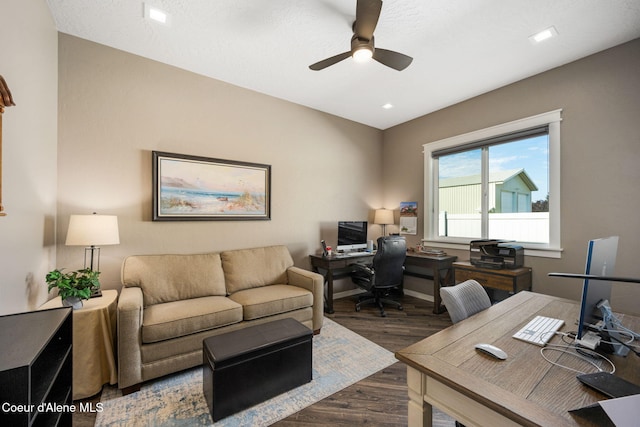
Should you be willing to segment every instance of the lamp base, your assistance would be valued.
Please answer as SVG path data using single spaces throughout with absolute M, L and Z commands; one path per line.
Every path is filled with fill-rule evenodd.
M 85 269 L 89 268 L 93 271 L 99 271 L 100 247 L 91 246 L 89 247 L 85 247 L 84 262 L 84 267 Z M 87 261 L 89 258 L 89 265 L 87 265 Z

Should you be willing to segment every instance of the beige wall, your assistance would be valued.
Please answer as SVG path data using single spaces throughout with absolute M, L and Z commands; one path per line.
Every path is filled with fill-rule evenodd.
M 539 292 L 579 299 L 581 282 L 571 279 L 550 279 L 546 274 L 554 271 L 583 272 L 588 239 L 620 235 L 616 273 L 623 276 L 640 277 L 640 264 L 637 260 L 640 250 L 640 112 L 640 39 L 631 42 L 524 80 L 384 131 L 383 157 L 385 161 L 384 202 L 385 206 L 397 206 L 400 201 L 418 201 L 420 210 L 424 213 L 422 144 L 553 110 L 562 108 L 561 142 L 562 244 L 564 251 L 561 259 L 527 257 L 525 263 L 533 268 L 533 290 Z M 638 314 L 640 310 L 640 285 L 616 284 L 612 304 L 614 308 Z M 418 236 L 409 240 L 413 244 L 417 243 L 424 229 L 421 213 Z M 463 259 L 469 259 L 466 251 L 449 251 Z M 419 283 L 410 282 L 408 288 L 419 289 Z
M 120 266 L 124 257 L 131 254 L 204 252 L 276 244 L 287 244 L 297 265 L 308 268 L 308 255 L 319 249 L 321 238 L 335 242 L 338 220 L 366 219 L 371 210 L 380 206 L 382 132 L 378 130 L 120 51 L 66 35 L 60 35 L 59 47 L 60 97 L 59 107 L 58 214 L 58 266 L 76 269 L 82 266 L 83 248 L 63 246 L 70 214 L 97 213 L 118 215 L 122 244 L 103 247 L 101 256 L 102 284 L 107 288 L 120 286 Z M 272 219 L 268 221 L 210 221 L 152 222 L 151 215 L 152 150 L 266 164 L 272 165 Z
M 45 273 L 55 266 L 55 257 L 56 163 L 57 117 L 57 32 L 45 1 L 3 0 L 0 9 L 1 18 L 0 35 L 0 73 L 5 79 L 12 93 L 16 106 L 6 108 L 3 118 L 3 132 L 2 199 L 7 215 L 0 218 L 0 315 L 31 310 L 46 300 L 47 295 L 44 279 Z
M 334 244 L 336 220 L 372 218 L 372 209 L 382 206 L 396 209 L 401 201 L 417 201 L 424 210 L 421 144 L 557 108 L 563 108 L 562 143 L 562 243 L 565 250 L 561 259 L 528 258 L 526 263 L 534 268 L 534 290 L 578 299 L 580 284 L 546 277 L 548 271 L 581 271 L 588 239 L 615 234 L 621 235 L 617 274 L 640 277 L 635 257 L 639 250 L 638 189 L 640 95 L 637 71 L 640 67 L 640 44 L 638 40 L 461 103 L 383 132 L 309 109 L 65 35 L 58 36 L 45 3 L 10 0 L 3 2 L 3 23 L 0 51 L 3 59 L 0 73 L 6 78 L 18 105 L 7 109 L 4 118 L 3 199 L 8 215 L 0 219 L 0 269 L 2 273 L 0 315 L 35 308 L 47 298 L 44 274 L 55 267 L 81 268 L 83 249 L 54 242 L 64 242 L 69 214 L 96 212 L 119 215 L 122 244 L 102 248 L 103 284 L 108 288 L 118 288 L 120 263 L 129 253 L 200 252 L 278 243 L 288 244 L 298 265 L 307 266 L 306 254 L 316 251 L 321 237 Z M 273 165 L 272 221 L 235 222 L 151 222 L 151 154 L 152 149 Z M 617 285 L 614 295 L 614 307 L 637 313 L 638 291 L 631 285 Z M 408 277 L 408 288 L 430 293 L 424 281 Z M 410 244 L 418 243 L 424 225 L 419 217 L 419 235 L 408 239 Z M 380 233 L 379 226 L 370 226 L 371 239 Z M 346 281 L 336 291 L 350 287 Z M 467 251 L 453 252 L 464 258 Z

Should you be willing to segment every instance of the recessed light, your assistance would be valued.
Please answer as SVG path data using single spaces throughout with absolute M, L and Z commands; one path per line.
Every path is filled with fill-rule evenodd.
M 386 109 L 392 109 L 394 107 L 391 103 L 387 103 L 381 106 L 383 107 L 381 108 Z
M 170 25 L 171 21 L 171 16 L 166 12 L 158 8 L 148 4 L 144 2 L 144 16 L 145 18 L 164 25 Z
M 551 26 L 551 27 L 545 29 L 535 34 L 530 36 L 529 39 L 531 43 L 536 44 L 548 39 L 549 39 L 558 35 L 558 33 L 555 27 Z

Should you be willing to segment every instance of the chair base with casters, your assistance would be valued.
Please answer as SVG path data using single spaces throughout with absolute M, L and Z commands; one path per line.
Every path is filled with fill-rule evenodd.
M 359 296 L 358 301 L 355 306 L 356 311 L 359 312 L 363 304 L 375 303 L 379 308 L 381 317 L 386 317 L 386 313 L 384 309 L 384 304 L 393 305 L 399 310 L 403 310 L 403 306 L 400 302 L 386 297 L 391 293 L 391 289 L 386 290 L 376 290 L 374 293 L 370 292 L 364 295 Z

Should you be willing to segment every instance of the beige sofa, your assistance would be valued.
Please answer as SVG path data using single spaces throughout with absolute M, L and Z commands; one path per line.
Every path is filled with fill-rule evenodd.
M 318 274 L 296 267 L 286 246 L 272 246 L 251 249 L 202 254 L 178 255 L 152 255 L 130 256 L 124 260 L 122 268 L 122 289 L 119 299 L 117 313 L 118 358 L 119 365 L 118 387 L 128 392 L 134 391 L 145 381 L 202 364 L 202 341 L 206 337 L 281 318 L 292 317 L 319 334 L 323 320 L 323 277 Z

